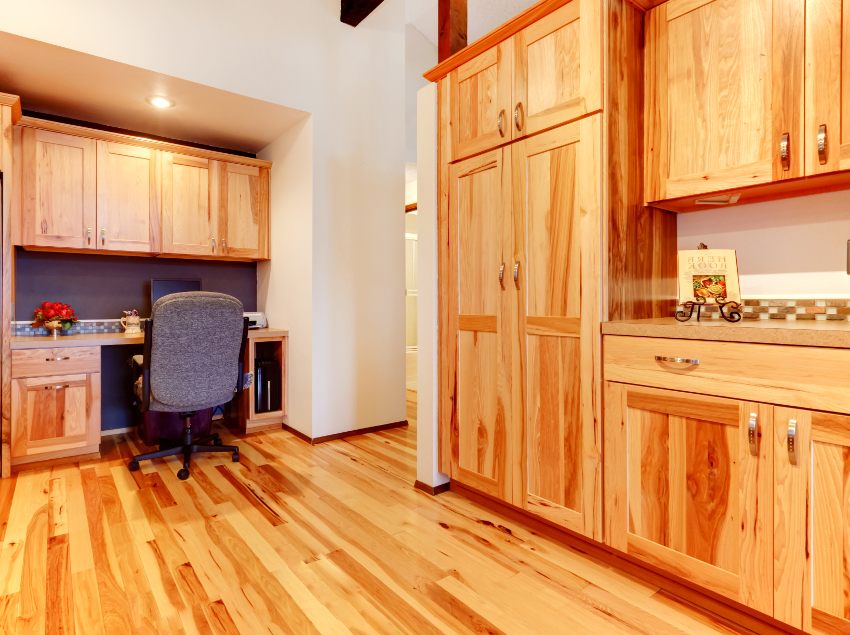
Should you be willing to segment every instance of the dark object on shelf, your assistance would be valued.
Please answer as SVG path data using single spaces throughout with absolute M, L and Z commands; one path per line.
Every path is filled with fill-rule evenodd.
M 279 361 L 275 359 L 258 359 L 256 363 L 254 388 L 255 392 L 255 413 L 275 412 L 281 409 L 281 369 Z
M 727 301 L 723 298 L 717 297 L 717 303 L 721 317 L 725 320 L 732 323 L 741 321 L 742 317 L 740 310 L 741 304 L 734 301 Z M 675 317 L 677 321 L 684 322 L 689 321 L 693 316 L 695 307 L 697 321 L 701 320 L 701 309 L 706 303 L 705 298 L 698 298 L 697 300 L 685 302 L 682 309 L 676 312 Z

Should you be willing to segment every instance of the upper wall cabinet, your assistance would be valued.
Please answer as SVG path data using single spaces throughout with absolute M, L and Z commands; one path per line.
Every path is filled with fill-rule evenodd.
M 208 256 L 217 253 L 218 217 L 218 210 L 213 210 L 210 204 L 210 160 L 203 158 L 163 151 L 161 161 L 162 183 L 162 217 L 163 253 L 174 254 Z
M 803 174 L 801 134 L 803 74 L 802 37 L 803 0 L 671 0 L 651 11 L 647 20 L 646 86 L 646 198 L 651 201 L 753 185 Z
M 452 71 L 450 75 L 452 147 L 452 160 L 457 160 L 584 116 L 602 108 L 602 44 L 601 3 L 595 0 L 573 0 L 568 3 Z
M 580 117 L 602 108 L 601 20 L 600 15 L 601 3 L 597 1 L 574 0 L 521 31 L 513 38 L 515 53 L 514 100 L 512 115 L 515 138 L 540 131 Z
M 22 188 L 21 202 L 23 220 L 22 235 L 24 244 L 31 246 L 74 249 L 95 248 L 97 194 L 96 189 L 96 140 L 31 128 L 24 128 L 21 136 Z
M 155 253 L 159 251 L 160 229 L 159 199 L 160 193 L 157 164 L 158 154 L 154 149 L 107 141 L 98 141 L 97 180 L 98 201 L 97 208 L 98 230 L 98 248 L 116 251 L 122 251 Z
M 217 162 L 219 218 L 219 232 L 221 236 L 220 253 L 233 257 L 252 259 L 261 259 L 268 258 L 268 238 L 269 220 L 268 216 L 269 174 L 267 169 L 227 162 Z
M 269 258 L 269 162 L 70 125 L 32 119 L 15 128 L 21 159 L 12 180 L 20 185 L 21 196 L 13 196 L 12 233 L 16 244 L 26 247 L 57 250 L 115 252 L 213 259 L 261 260 Z

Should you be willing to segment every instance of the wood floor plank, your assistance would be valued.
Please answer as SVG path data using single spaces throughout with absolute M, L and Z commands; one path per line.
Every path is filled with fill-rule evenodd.
M 240 445 L 243 461 L 234 465 L 228 456 L 196 456 L 188 482 L 175 478 L 181 462 L 175 458 L 146 462 L 133 474 L 125 469 L 130 456 L 144 450 L 130 435 L 104 439 L 101 459 L 28 470 L 0 483 L 0 632 L 79 633 L 102 635 L 141 633 L 393 633 L 643 633 L 651 635 L 706 635 L 735 632 L 726 625 L 664 595 L 648 585 L 453 492 L 434 497 L 414 489 L 416 424 L 311 446 L 285 431 L 267 431 L 237 440 L 226 430 L 222 440 Z

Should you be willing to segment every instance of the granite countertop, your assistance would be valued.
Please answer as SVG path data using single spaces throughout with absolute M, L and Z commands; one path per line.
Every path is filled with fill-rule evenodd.
M 144 338 L 142 334 L 134 335 L 129 335 L 123 333 L 93 333 L 66 335 L 55 338 L 51 336 L 13 336 L 10 343 L 12 350 L 98 346 L 143 344 Z M 288 336 L 288 331 L 284 329 L 265 328 L 263 329 L 251 329 L 248 333 L 249 339 L 265 337 L 275 337 Z
M 759 320 L 747 320 L 736 323 L 730 323 L 717 319 L 699 321 L 679 322 L 673 317 L 636 320 L 611 321 L 602 324 L 602 333 L 606 335 L 614 335 L 721 341 L 839 348 L 850 348 L 850 321 L 840 320 L 831 321 Z

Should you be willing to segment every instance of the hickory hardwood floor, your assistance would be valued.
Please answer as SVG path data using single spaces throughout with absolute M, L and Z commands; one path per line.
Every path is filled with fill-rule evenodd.
M 731 631 L 702 615 L 663 596 L 657 589 L 609 568 L 450 492 L 436 497 L 414 490 L 415 426 L 311 447 L 283 430 L 241 438 L 242 463 L 206 457 L 196 460 L 190 481 L 176 480 L 177 461 L 147 463 L 135 475 L 126 470 L 125 459 L 136 449 L 131 439 L 117 438 L 106 441 L 101 460 L 25 471 L 0 483 L 0 633 L 347 633 L 452 633 L 456 632 L 701 634 Z

